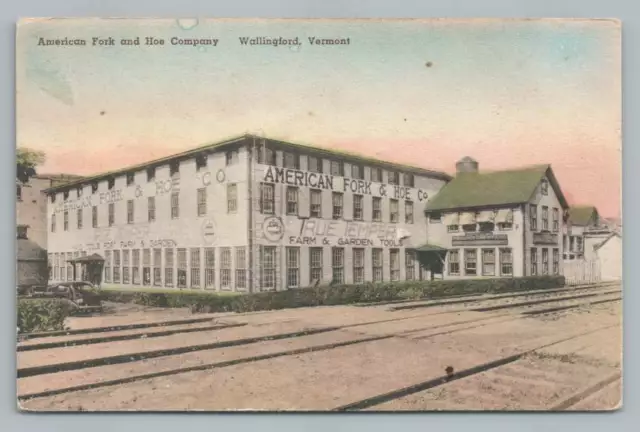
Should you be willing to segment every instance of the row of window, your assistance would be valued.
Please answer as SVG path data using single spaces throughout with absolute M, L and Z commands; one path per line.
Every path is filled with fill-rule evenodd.
M 530 226 L 532 231 L 538 231 L 538 206 L 533 204 L 529 206 L 530 210 Z M 541 206 L 541 218 L 542 222 L 541 231 L 549 231 L 549 206 Z M 560 217 L 558 208 L 552 208 L 552 232 L 559 232 L 559 217 Z
M 551 274 L 549 272 L 549 258 L 550 250 L 552 250 L 552 275 L 559 275 L 559 249 L 555 248 L 552 249 L 548 248 L 541 248 L 541 272 L 539 272 L 538 248 L 530 248 L 530 261 L 531 275 L 536 275 L 540 274 L 545 275 Z
M 496 261 L 496 248 L 484 248 L 479 250 L 474 248 L 462 249 L 462 256 L 460 250 L 450 250 L 448 254 L 448 271 L 449 275 L 461 275 L 461 268 L 466 276 L 513 276 L 513 254 L 511 248 L 498 248 L 499 257 Z M 559 275 L 559 249 L 555 248 L 543 248 L 541 253 L 542 257 L 542 275 L 549 275 L 549 251 L 552 250 L 552 257 L 553 261 L 552 274 Z M 531 275 L 538 275 L 538 248 L 531 248 Z M 478 267 L 478 253 L 480 251 L 481 267 Z M 461 255 L 464 259 L 461 266 Z M 497 264 L 499 272 L 495 272 Z
M 492 232 L 496 230 L 503 231 L 510 231 L 513 227 L 513 223 L 499 223 L 483 222 L 475 224 L 455 225 L 448 225 L 447 228 L 448 232 L 460 232 L 461 228 L 463 232 Z
M 580 236 L 573 236 L 563 235 L 563 247 L 565 251 L 569 252 L 580 253 L 584 252 L 583 242 L 583 238 Z
M 283 151 L 281 159 L 279 161 L 277 152 L 267 146 L 259 146 L 257 149 L 257 157 L 258 163 L 267 165 L 280 166 L 290 169 L 300 169 L 301 165 L 301 158 L 306 158 L 306 167 L 307 171 L 319 173 L 323 173 L 323 159 L 319 157 L 307 155 L 303 155 L 293 152 Z M 415 179 L 413 173 L 401 173 L 397 171 L 385 171 L 381 168 L 370 167 L 370 181 L 379 183 L 383 183 L 383 174 L 386 172 L 387 184 L 400 185 L 402 180 L 402 185 L 409 187 L 414 187 L 415 183 Z M 364 167 L 360 164 L 350 163 L 350 172 L 345 173 L 345 163 L 339 160 L 329 160 L 329 174 L 334 176 L 347 177 L 354 179 L 365 180 Z

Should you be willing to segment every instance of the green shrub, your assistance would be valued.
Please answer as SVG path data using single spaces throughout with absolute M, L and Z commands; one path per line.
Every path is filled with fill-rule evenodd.
M 64 330 L 64 321 L 74 310 L 77 306 L 65 299 L 18 299 L 17 310 L 17 324 L 20 333 L 27 333 Z
M 219 296 L 208 293 L 186 292 L 164 292 L 100 291 L 103 300 L 118 302 L 129 302 L 153 307 L 190 308 L 192 312 L 244 312 L 313 306 L 384 302 L 397 300 L 428 299 L 442 298 L 450 296 L 523 291 L 558 288 L 565 285 L 564 276 L 531 276 L 533 277 L 454 280 L 420 281 L 410 281 L 327 286 L 294 289 L 283 291 L 269 292 L 232 296 Z

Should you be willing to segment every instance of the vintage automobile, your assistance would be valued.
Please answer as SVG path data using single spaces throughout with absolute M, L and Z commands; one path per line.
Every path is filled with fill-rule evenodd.
M 28 293 L 26 297 L 35 298 L 60 298 L 68 300 L 78 307 L 78 312 L 83 312 L 98 311 L 102 310 L 102 302 L 97 288 L 92 283 L 84 281 L 76 281 L 74 282 L 64 282 L 52 284 L 40 289 L 35 289 Z

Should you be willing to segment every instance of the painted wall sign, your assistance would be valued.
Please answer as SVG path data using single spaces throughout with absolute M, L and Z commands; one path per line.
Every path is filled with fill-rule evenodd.
M 507 234 L 479 233 L 466 233 L 468 234 L 452 237 L 452 246 L 471 246 L 508 245 L 508 238 Z
M 72 201 L 66 201 L 62 203 L 55 208 L 54 213 L 61 213 L 61 212 L 74 210 L 86 208 L 92 206 L 92 201 L 91 196 L 87 196 L 87 197 L 80 199 Z
M 268 166 L 263 181 L 273 183 L 281 183 L 296 186 L 301 186 L 333 190 L 333 176 L 319 173 L 302 171 L 293 169 L 288 169 L 270 166 Z
M 155 182 L 156 188 L 156 195 L 162 195 L 170 192 L 174 190 L 179 190 L 179 178 L 173 178 L 165 180 L 159 180 Z
M 275 216 L 271 216 L 263 221 L 262 228 L 263 234 L 266 239 L 272 242 L 277 242 L 281 240 L 284 235 L 285 228 L 283 222 L 281 218 Z
M 402 240 L 398 239 L 398 228 L 393 224 L 342 221 L 334 220 L 308 219 L 302 221 L 298 235 L 290 235 L 286 238 L 288 243 L 294 245 L 333 246 L 370 247 L 382 246 L 385 247 L 399 247 L 403 245 Z
M 541 244 L 558 245 L 559 237 L 557 233 L 547 232 L 533 232 L 533 244 Z
M 93 251 L 102 249 L 106 250 L 117 249 L 151 248 L 160 248 L 177 247 L 177 242 L 172 239 L 153 239 L 151 240 L 129 240 L 119 241 L 111 240 L 81 244 L 77 244 L 73 246 L 73 250 L 83 251 L 81 250 L 89 251 Z
M 101 193 L 99 195 L 99 203 L 101 204 L 105 204 L 117 202 L 118 202 L 124 199 L 123 198 L 122 190 L 112 190 L 107 192 Z
M 203 239 L 207 244 L 211 244 L 214 242 L 215 238 L 215 223 L 210 219 L 203 221 L 202 228 L 202 235 Z

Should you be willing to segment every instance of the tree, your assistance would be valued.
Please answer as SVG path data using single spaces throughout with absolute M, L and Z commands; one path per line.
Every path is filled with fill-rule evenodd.
M 31 177 L 36 176 L 36 167 L 44 163 L 45 159 L 45 155 L 44 152 L 25 148 L 18 148 L 16 158 L 17 167 L 16 172 L 16 178 L 19 183 L 27 183 Z

